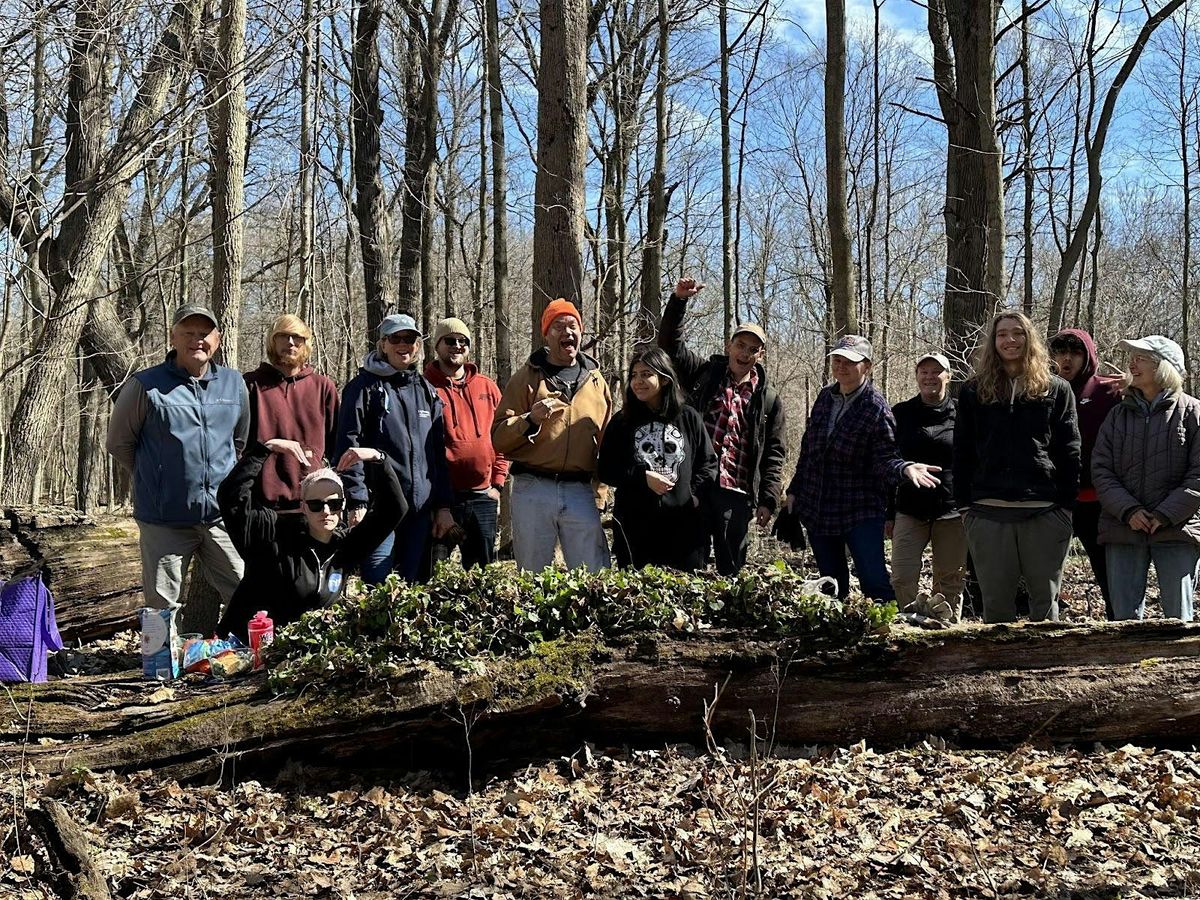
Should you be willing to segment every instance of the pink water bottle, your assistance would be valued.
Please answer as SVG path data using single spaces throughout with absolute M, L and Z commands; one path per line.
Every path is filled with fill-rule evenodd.
M 248 632 L 250 647 L 253 652 L 255 670 L 263 665 L 261 651 L 273 641 L 273 621 L 268 615 L 266 611 L 258 611 L 250 620 L 248 624 Z

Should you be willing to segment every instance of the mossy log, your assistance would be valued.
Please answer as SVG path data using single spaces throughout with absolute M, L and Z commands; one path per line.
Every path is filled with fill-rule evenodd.
M 61 772 L 76 766 L 123 770 L 151 768 L 186 779 L 274 765 L 291 756 L 347 764 L 404 768 L 451 762 L 465 754 L 467 732 L 475 758 L 519 758 L 591 740 L 600 743 L 686 741 L 704 744 L 704 706 L 724 684 L 710 721 L 715 738 L 744 740 L 751 710 L 777 742 L 894 745 L 934 735 L 962 744 L 1010 747 L 1025 741 L 1197 743 L 1200 739 L 1200 627 L 1158 622 L 1092 626 L 1055 625 L 971 626 L 940 632 L 897 631 L 848 651 L 805 655 L 785 642 L 763 642 L 725 633 L 681 640 L 650 636 L 624 646 L 557 645 L 532 660 L 501 662 L 484 676 L 459 677 L 430 665 L 414 665 L 384 688 L 346 692 L 310 686 L 297 696 L 272 697 L 261 674 L 225 685 L 203 686 L 179 683 L 170 689 L 124 676 L 82 678 L 15 690 L 0 732 L 0 754 L 21 754 L 40 771 Z
M 88 516 L 72 510 L 11 508 L 0 514 L 0 578 L 9 579 L 40 571 L 54 597 L 58 624 L 64 640 L 69 642 L 106 637 L 136 625 L 136 610 L 143 605 L 141 569 L 137 525 L 131 518 L 119 516 Z

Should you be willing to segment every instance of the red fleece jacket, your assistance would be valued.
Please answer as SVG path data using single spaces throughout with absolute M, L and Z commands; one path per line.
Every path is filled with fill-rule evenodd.
M 436 388 L 444 406 L 445 443 L 451 483 L 455 491 L 481 491 L 504 483 L 509 467 L 509 461 L 495 451 L 491 439 L 491 431 L 496 410 L 502 395 L 495 382 L 480 373 L 475 365 L 467 363 L 463 381 L 453 381 L 437 366 L 436 361 L 430 361 L 425 370 L 424 375 Z
M 338 391 L 333 381 L 306 364 L 296 376 L 286 377 L 271 364 L 264 362 L 260 367 L 244 375 L 249 394 L 251 414 L 250 441 L 264 442 L 276 438 L 295 440 L 312 453 L 314 467 L 320 467 L 334 450 L 339 401 Z M 271 454 L 263 469 L 259 488 L 263 502 L 282 509 L 299 508 L 299 485 L 305 473 L 295 459 L 285 454 Z M 330 466 L 336 464 L 336 460 L 328 460 Z

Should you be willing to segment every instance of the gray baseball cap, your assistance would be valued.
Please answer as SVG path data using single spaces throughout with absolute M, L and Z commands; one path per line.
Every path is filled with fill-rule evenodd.
M 219 322 L 216 316 L 209 308 L 196 304 L 186 304 L 179 307 L 175 313 L 172 322 L 172 327 L 177 325 L 185 319 L 192 316 L 201 316 L 208 319 L 212 323 L 215 328 L 219 328 Z
M 1121 340 L 1118 346 L 1122 349 L 1128 351 L 1139 351 L 1149 353 L 1167 361 L 1182 375 L 1186 374 L 1183 351 L 1178 343 L 1162 335 L 1150 335 L 1139 339 Z
M 421 333 L 413 317 L 407 314 L 397 313 L 388 316 L 383 319 L 379 327 L 379 336 L 383 338 L 396 333 L 407 331 L 415 332 L 420 337 Z
M 869 341 L 864 337 L 857 335 L 844 335 L 834 345 L 828 356 L 839 356 L 855 363 L 865 360 L 872 361 L 873 357 L 873 350 Z

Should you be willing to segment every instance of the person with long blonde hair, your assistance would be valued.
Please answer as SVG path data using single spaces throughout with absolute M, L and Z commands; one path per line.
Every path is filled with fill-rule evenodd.
M 960 393 L 954 436 L 954 483 L 956 504 L 964 519 L 968 545 L 983 598 L 983 619 L 990 623 L 1016 620 L 1016 595 L 1021 579 L 1026 583 L 1032 620 L 1057 620 L 1062 571 L 1072 535 L 1072 515 L 1080 479 L 1080 439 L 1075 402 L 1069 384 L 1052 373 L 1046 345 L 1030 319 L 1018 311 L 1007 310 L 995 315 L 981 344 L 974 375 Z
M 277 439 L 297 442 L 303 449 L 304 465 L 295 454 L 270 454 L 265 461 L 255 488 L 255 499 L 270 508 L 282 512 L 299 513 L 301 504 L 300 483 L 308 472 L 324 465 L 324 460 L 333 454 L 339 401 L 336 385 L 328 376 L 315 371 L 309 362 L 314 344 L 314 332 L 298 315 L 284 314 L 275 319 L 265 335 L 264 346 L 266 361 L 244 376 L 249 394 L 251 417 L 250 441 L 263 443 Z

